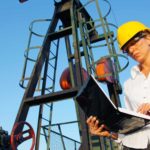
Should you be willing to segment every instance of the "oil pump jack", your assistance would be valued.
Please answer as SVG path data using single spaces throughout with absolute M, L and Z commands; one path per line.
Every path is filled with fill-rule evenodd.
M 25 54 L 25 60 L 22 77 L 20 82 L 20 86 L 25 89 L 25 92 L 10 136 L 9 134 L 1 128 L 0 133 L 0 139 L 1 143 L 0 148 L 5 150 L 8 149 L 16 150 L 20 144 L 27 140 L 32 139 L 32 144 L 30 150 L 34 149 L 39 150 L 40 148 L 41 132 L 43 129 L 43 137 L 44 135 L 47 150 L 54 150 L 51 147 L 51 134 L 56 134 L 60 136 L 62 148 L 64 150 L 68 149 L 65 144 L 65 138 L 75 143 L 72 149 L 87 150 L 96 150 L 117 149 L 117 145 L 109 139 L 96 137 L 97 136 L 90 136 L 86 123 L 86 116 L 80 107 L 76 102 L 75 97 L 84 82 L 85 73 L 83 73 L 83 60 L 85 61 L 86 75 L 90 75 L 92 74 L 101 82 L 105 82 L 107 86 L 110 97 L 116 106 L 120 106 L 119 95 L 122 91 L 120 86 L 118 73 L 126 68 L 128 64 L 128 61 L 125 66 L 121 68 L 119 62 L 118 57 L 127 58 L 116 53 L 114 43 L 116 39 L 114 32 L 110 30 L 110 26 L 117 28 L 115 25 L 107 22 L 107 17 L 110 13 L 111 7 L 110 8 L 105 16 L 102 15 L 98 0 L 90 0 L 84 5 L 78 0 L 60 0 L 59 2 L 54 1 L 54 5 L 55 7 L 52 19 L 38 20 L 33 21 L 30 26 L 30 33 L 28 45 Z M 53 108 L 54 103 L 63 100 L 72 99 L 74 100 L 77 116 L 77 121 L 61 123 L 56 123 L 60 133 L 57 133 L 50 128 L 55 125 L 52 124 Z M 59 44 L 60 38 L 64 38 L 66 49 L 68 64 L 68 73 L 69 77 L 63 78 L 60 82 L 63 90 L 55 91 L 55 87 L 57 67 Z M 48 27 L 47 32 L 43 37 L 43 41 L 42 46 L 32 47 L 31 44 L 31 37 L 34 35 L 41 37 L 43 36 L 33 32 L 33 24 L 40 21 L 49 21 L 50 23 Z M 79 128 L 81 143 L 75 140 L 63 135 L 61 128 L 61 124 L 70 124 L 73 123 L 77 123 Z M 34 131 L 30 124 L 26 122 L 27 115 L 31 106 L 39 106 L 39 112 L 36 137 L 35 136 Z M 99 47 L 97 48 L 106 47 L 106 50 L 110 53 L 106 56 L 98 56 L 101 58 L 95 62 L 93 51 L 93 49 Z M 86 9 L 86 6 L 91 3 L 95 3 L 99 18 L 94 20 Z M 26 77 L 27 69 L 27 65 L 30 61 L 35 63 L 32 71 L 30 77 Z M 29 57 L 30 50 L 36 48 L 39 50 L 36 60 Z M 50 110 L 48 119 L 43 117 L 43 112 L 46 106 Z M 51 76 L 47 73 L 50 67 L 54 69 L 51 71 Z M 41 93 L 37 96 L 34 95 L 37 90 Z M 51 50 L 53 43 L 55 46 L 55 51 Z M 47 120 L 47 125 L 43 125 L 43 120 Z M 27 126 L 28 130 L 23 131 L 24 126 Z M 106 0 L 102 0 L 109 5 L 111 4 Z M 22 3 L 28 0 L 20 0 L 21 4 Z M 113 77 L 113 80 L 109 80 L 109 76 Z M 58 29 L 59 20 L 61 24 Z M 100 22 L 96 26 L 95 22 Z M 101 28 L 101 32 L 99 34 L 99 28 Z M 99 42 L 99 46 L 95 45 Z M 66 83 L 70 85 L 66 87 Z M 71 48 L 71 41 L 73 46 Z M 50 81 L 47 85 L 48 79 Z M 63 85 L 65 79 L 65 86 Z M 113 69 L 111 68 L 113 63 Z M 65 72 L 64 76 L 66 76 Z

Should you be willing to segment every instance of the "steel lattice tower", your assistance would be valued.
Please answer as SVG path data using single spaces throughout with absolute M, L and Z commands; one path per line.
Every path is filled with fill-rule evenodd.
M 82 67 L 84 66 L 89 74 L 92 74 L 96 76 L 95 69 L 96 61 L 94 57 L 93 49 L 98 47 L 100 50 L 103 46 L 107 51 L 108 57 L 112 58 L 113 62 L 114 62 L 116 71 L 115 76 L 117 80 L 112 84 L 107 84 L 108 89 L 110 96 L 112 100 L 116 105 L 120 105 L 119 100 L 119 95 L 121 91 L 118 74 L 118 70 L 120 70 L 120 66 L 114 45 L 115 39 L 114 32 L 110 30 L 110 26 L 116 26 L 107 22 L 107 16 L 109 15 L 110 11 L 104 16 L 102 16 L 101 10 L 99 5 L 98 0 L 90 0 L 84 5 L 78 0 L 62 0 L 59 2 L 55 2 L 55 7 L 52 19 L 38 20 L 33 21 L 30 26 L 30 35 L 27 48 L 25 54 L 25 60 L 23 72 L 22 77 L 20 83 L 21 87 L 25 88 L 25 92 L 17 115 L 15 123 L 26 120 L 29 109 L 32 106 L 39 106 L 39 111 L 37 128 L 36 141 L 36 150 L 39 150 L 41 136 L 44 136 L 46 143 L 47 150 L 50 150 L 51 140 L 51 134 L 54 133 L 59 135 L 62 145 L 62 149 L 66 150 L 64 138 L 68 138 L 63 135 L 61 128 L 61 125 L 74 123 L 78 123 L 81 140 L 81 144 L 74 140 L 70 138 L 75 144 L 74 149 L 77 149 L 76 143 L 80 145 L 80 150 L 96 150 L 115 149 L 115 144 L 111 140 L 104 138 L 100 138 L 93 136 L 89 136 L 88 129 L 86 123 L 86 118 L 84 113 L 81 109 L 76 103 L 74 97 L 84 82 L 82 74 Z M 71 98 L 73 99 L 75 104 L 77 116 L 77 120 L 68 122 L 60 123 L 56 123 L 59 130 L 59 133 L 52 132 L 52 126 L 56 126 L 52 122 L 54 107 L 56 101 L 59 101 Z M 57 74 L 59 50 L 61 47 L 60 42 L 63 38 L 66 48 L 67 60 L 71 78 L 72 88 L 65 90 L 55 91 L 55 85 L 57 80 L 56 75 Z M 34 32 L 33 29 L 34 24 L 38 22 L 46 22 L 51 22 L 49 23 L 46 35 L 40 35 Z M 98 19 L 93 18 L 90 14 L 86 9 L 86 6 L 92 4 L 90 3 L 94 3 L 98 15 Z M 43 37 L 42 46 L 31 46 L 31 41 L 33 36 Z M 29 77 L 26 77 L 28 65 L 30 61 L 34 63 L 33 69 Z M 35 59 L 30 58 L 30 53 L 31 49 L 37 49 L 39 50 L 38 54 Z M 48 107 L 49 111 L 46 119 L 43 114 L 45 107 Z M 40 95 L 35 95 L 35 91 L 40 91 Z M 17 132 L 19 132 L 24 128 L 20 127 Z M 100 53 L 98 57 L 103 57 Z M 109 4 L 106 0 L 103 1 Z M 100 33 L 98 28 L 101 28 Z M 99 24 L 95 25 L 97 21 Z M 42 123 L 45 121 L 47 124 Z M 98 42 L 99 46 L 96 45 Z

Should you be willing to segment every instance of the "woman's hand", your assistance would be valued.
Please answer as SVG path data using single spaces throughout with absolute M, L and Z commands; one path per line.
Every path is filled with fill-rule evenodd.
M 115 133 L 111 133 L 106 125 L 102 124 L 101 126 L 97 118 L 92 116 L 91 116 L 87 119 L 87 123 L 91 134 L 95 135 L 100 136 L 111 138 L 116 139 L 118 138 L 118 135 Z
M 137 112 L 147 115 L 150 115 L 150 103 L 143 103 L 142 106 L 141 104 L 137 110 Z

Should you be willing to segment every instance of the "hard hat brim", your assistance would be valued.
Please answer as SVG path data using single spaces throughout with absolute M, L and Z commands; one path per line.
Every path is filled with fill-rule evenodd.
M 125 43 L 124 44 L 121 48 L 121 50 L 125 50 L 123 49 L 127 46 L 125 45 L 129 45 L 127 44 L 130 43 L 130 41 L 132 41 L 137 35 L 138 34 L 139 34 L 139 32 L 135 34 L 132 38 Z M 150 33 L 150 28 L 146 28 L 145 30 L 141 31 L 140 32 L 142 32 L 146 31 Z

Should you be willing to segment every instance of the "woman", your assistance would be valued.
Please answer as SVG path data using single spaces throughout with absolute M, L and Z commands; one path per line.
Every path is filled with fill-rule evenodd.
M 139 22 L 135 21 L 131 21 L 122 25 L 118 28 L 117 35 L 117 40 L 120 48 L 123 52 L 128 54 L 131 58 L 138 62 L 137 66 L 134 66 L 131 70 L 131 76 L 124 84 L 125 101 L 125 105 L 127 109 L 141 113 L 146 115 L 150 115 L 150 29 L 143 24 Z M 87 123 L 89 127 L 90 132 L 95 135 L 112 138 L 113 139 L 118 141 L 123 145 L 123 149 L 126 150 L 139 149 L 143 149 L 150 150 L 150 125 L 148 125 L 144 127 L 140 130 L 127 135 L 119 135 L 116 133 L 111 133 L 105 124 L 99 125 L 99 122 L 96 117 L 92 116 L 87 119 Z

